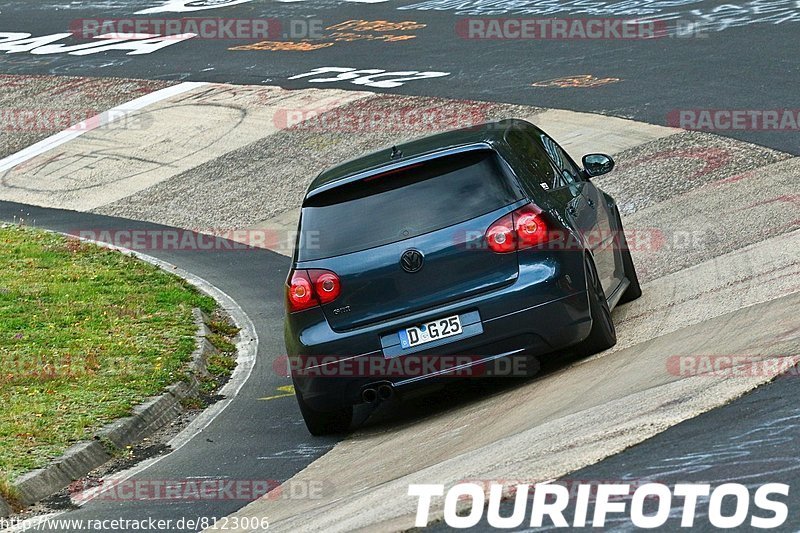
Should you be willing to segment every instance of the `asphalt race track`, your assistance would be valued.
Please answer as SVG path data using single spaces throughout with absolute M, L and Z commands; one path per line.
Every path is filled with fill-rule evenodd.
M 312 87 L 308 77 L 290 79 L 321 67 L 448 73 L 442 77 L 412 80 L 395 87 L 366 86 L 361 88 L 387 92 L 518 103 L 601 113 L 666 125 L 671 112 L 688 109 L 762 110 L 794 108 L 800 76 L 797 59 L 798 7 L 789 0 L 751 0 L 732 4 L 719 0 L 661 2 L 649 0 L 621 3 L 602 1 L 589 3 L 563 2 L 560 9 L 542 0 L 505 4 L 487 0 L 459 1 L 389 0 L 377 3 L 336 0 L 303 0 L 291 2 L 255 0 L 226 7 L 229 2 L 205 2 L 218 8 L 178 12 L 166 8 L 146 14 L 135 13 L 165 5 L 167 0 L 115 2 L 93 1 L 66 4 L 52 1 L 30 2 L 0 1 L 0 32 L 28 33 L 35 37 L 67 32 L 81 19 L 212 17 L 233 18 L 268 18 L 278 20 L 278 39 L 324 46 L 310 51 L 277 51 L 270 49 L 231 49 L 253 47 L 254 40 L 200 39 L 178 42 L 150 54 L 130 56 L 121 51 L 76 56 L 57 52 L 37 55 L 24 51 L 0 57 L 0 70 L 5 73 L 98 76 L 276 85 L 295 88 Z M 469 39 L 455 24 L 471 17 L 579 17 L 628 18 L 641 15 L 662 21 L 665 37 L 650 39 L 547 39 L 525 40 Z M 793 129 L 758 131 L 729 130 L 722 133 L 798 155 L 800 150 L 796 123 Z M 340 25 L 347 21 L 386 21 L 408 24 L 404 27 L 365 28 Z M 349 81 L 326 82 L 329 87 L 356 89 Z M 57 41 L 66 45 L 87 42 L 70 38 Z M 587 75 L 590 79 L 566 80 Z
M 713 410 L 681 423 L 658 435 L 613 457 L 571 473 L 558 481 L 569 488 L 580 483 L 597 483 L 606 480 L 615 480 L 635 486 L 651 480 L 671 485 L 685 482 L 720 484 L 732 482 L 743 482 L 753 486 L 761 484 L 779 482 L 794 486 L 800 477 L 800 464 L 796 452 L 796 443 L 800 433 L 800 419 L 795 404 L 798 370 L 797 366 L 789 374 L 723 407 Z M 609 531 L 634 531 L 629 521 L 615 516 L 606 523 Z M 718 531 L 697 517 L 694 528 L 701 531 Z M 512 511 L 512 502 L 505 502 L 501 508 L 501 516 L 509 516 Z M 797 531 L 796 519 L 791 519 L 781 531 Z M 442 521 L 428 528 L 434 531 L 451 530 Z M 484 522 L 475 527 L 474 531 L 495 531 Z M 725 507 L 726 515 L 733 514 L 732 505 Z M 673 508 L 674 515 L 679 517 L 682 507 Z M 556 529 L 551 527 L 536 530 Z M 790 501 L 797 502 L 794 496 Z
M 29 2 L 0 1 L 0 222 L 19 220 L 56 231 L 121 234 L 132 231 L 222 236 L 223 246 L 208 250 L 147 247 L 142 251 L 201 277 L 233 298 L 255 325 L 259 349 L 253 373 L 226 409 L 181 448 L 130 474 L 136 480 L 263 479 L 284 483 L 282 494 L 251 502 L 243 499 L 90 501 L 53 517 L 82 519 L 269 517 L 271 531 L 405 530 L 413 527 L 416 499 L 406 496 L 409 483 L 580 481 L 789 483 L 787 532 L 800 529 L 796 449 L 800 287 L 799 155 L 798 112 L 800 8 L 785 0 L 580 2 L 260 0 Z M 299 202 L 311 178 L 327 166 L 370 150 L 465 123 L 512 116 L 529 119 L 550 133 L 575 157 L 598 151 L 614 155 L 618 167 L 596 183 L 617 198 L 643 288 L 643 298 L 614 311 L 619 344 L 591 358 L 547 360 L 535 379 L 475 380 L 370 411 L 358 409 L 356 432 L 345 438 L 311 438 L 302 422 L 283 363 L 283 284 L 288 271 Z M 103 51 L 97 41 L 67 35 L 81 19 L 183 18 L 268 19 L 282 30 L 266 39 L 175 38 L 142 46 L 144 37 L 123 36 Z M 470 20 L 491 17 L 629 18 L 652 17 L 668 35 L 652 39 L 472 39 L 464 35 Z M 693 131 L 674 117 L 720 111 L 781 112 L 781 127 L 724 127 Z M 743 355 L 759 372 L 683 371 L 685 361 L 719 360 Z M 84 123 L 71 130 L 44 112 L 34 128 L 18 122 L 23 112 L 53 110 Z M 618 519 L 607 524 L 614 531 L 633 530 L 631 523 Z M 431 123 L 403 122 L 416 113 L 431 113 Z M 430 519 L 441 519 L 442 501 L 433 504 Z M 49 526 L 50 531 L 75 531 L 79 528 Z M 431 529 L 448 529 L 440 520 Z

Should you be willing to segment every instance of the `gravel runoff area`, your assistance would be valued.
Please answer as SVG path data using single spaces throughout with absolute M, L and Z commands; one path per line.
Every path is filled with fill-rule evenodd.
M 145 220 L 181 227 L 212 227 L 241 228 L 250 226 L 299 206 L 306 188 L 317 174 L 333 165 L 365 153 L 428 134 L 452 129 L 452 121 L 401 130 L 379 127 L 365 131 L 327 126 L 336 122 L 335 118 L 326 123 L 324 116 L 319 119 L 291 129 L 285 129 L 194 168 L 131 196 L 96 209 L 98 213 Z M 419 97 L 375 95 L 337 108 L 326 114 L 340 116 L 386 116 L 394 110 L 421 109 L 436 109 L 439 116 L 473 118 L 477 121 L 514 117 L 530 119 L 543 110 L 536 107 Z
M 640 272 L 643 282 L 670 273 L 702 260 L 797 227 L 789 223 L 791 203 L 777 204 L 757 217 L 759 224 L 748 227 L 730 228 L 724 224 L 736 224 L 734 210 L 705 195 L 734 194 L 742 207 L 749 207 L 743 191 L 764 202 L 791 193 L 798 171 L 796 160 L 784 153 L 708 133 L 683 132 L 653 140 L 614 155 L 619 164 L 612 174 L 596 179 L 597 184 L 617 199 L 628 229 L 639 232 L 640 242 L 646 235 L 664 240 L 656 249 L 634 251 L 651 255 Z M 308 183 L 320 170 L 359 154 L 425 133 L 417 131 L 338 132 L 312 126 L 280 131 L 118 201 L 95 209 L 100 213 L 190 228 L 246 228 L 278 215 L 296 212 Z M 450 106 L 460 109 L 479 109 L 487 118 L 526 117 L 535 122 L 541 108 L 381 95 L 346 104 L 358 107 L 360 113 L 378 112 L 386 108 Z M 687 227 L 684 210 L 659 204 L 682 195 L 695 206 L 691 214 L 692 227 Z M 759 213 L 757 208 L 748 210 L 751 218 Z M 780 216 L 764 216 L 777 208 Z
M 277 217 L 291 221 L 306 188 L 315 175 L 331 165 L 369 151 L 471 120 L 478 121 L 515 116 L 535 121 L 544 109 L 528 106 L 392 95 L 369 95 L 336 107 L 317 118 L 270 134 L 182 172 L 124 198 L 94 209 L 99 213 L 189 228 L 248 228 Z M 790 231 L 798 225 L 791 218 L 793 184 L 800 169 L 788 154 L 708 133 L 681 132 L 652 140 L 614 154 L 618 164 L 613 174 L 596 179 L 597 184 L 616 198 L 628 229 L 664 239 L 657 251 L 645 250 L 650 256 L 639 273 L 644 281 L 662 276 L 723 252 L 756 242 L 768 235 Z M 0 76 L 0 99 L 6 107 L 37 109 L 58 106 L 67 109 L 105 109 L 166 86 L 167 82 L 139 80 Z M 342 118 L 387 117 L 399 110 L 433 110 L 444 122 L 399 128 L 382 125 L 370 128 L 342 127 Z M 749 219 L 758 222 L 745 227 L 736 223 L 734 211 L 706 197 L 717 194 L 734 195 L 738 208 L 747 208 Z M 13 130 L 1 137 L 4 151 L 53 132 Z M 687 218 L 682 209 L 660 206 L 665 200 L 682 196 L 696 207 Z M 755 201 L 771 203 L 770 209 L 759 209 Z M 234 101 L 234 105 L 254 106 L 245 99 Z M 281 109 L 280 100 L 263 100 Z M 748 203 L 744 195 L 752 195 L 754 201 Z
M 319 172 L 332 165 L 371 150 L 378 149 L 417 136 L 419 132 L 377 132 L 366 134 L 346 132 L 311 132 L 299 130 L 279 132 L 197 167 L 131 196 L 96 209 L 101 214 L 140 219 L 181 227 L 247 227 L 286 211 L 297 209 L 308 185 Z M 618 200 L 625 215 L 674 195 L 688 191 L 706 183 L 758 168 L 791 157 L 780 152 L 709 134 L 687 132 L 653 141 L 615 155 L 620 165 L 609 178 L 597 180 L 597 184 Z M 520 106 L 492 105 L 492 116 L 534 116 L 537 110 Z M 719 154 L 711 166 L 693 154 L 712 150 Z M 685 157 L 668 157 L 664 155 L 684 151 L 693 155 Z M 373 105 L 368 101 L 358 101 L 359 105 Z
M 781 152 L 706 133 L 688 132 L 665 137 L 616 154 L 619 165 L 612 173 L 595 180 L 598 185 L 617 200 L 637 263 L 640 280 L 645 282 L 761 241 L 771 236 L 787 233 L 800 227 L 800 220 L 796 218 L 797 199 L 792 200 L 800 170 L 800 159 Z
M 0 158 L 5 157 L 47 137 L 64 130 L 84 120 L 149 93 L 176 84 L 170 81 L 111 78 L 91 78 L 67 76 L 25 76 L 0 74 Z

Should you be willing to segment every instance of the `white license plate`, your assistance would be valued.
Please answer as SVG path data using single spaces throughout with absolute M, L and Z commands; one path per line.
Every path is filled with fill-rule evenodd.
M 418 327 L 411 327 L 399 332 L 402 348 L 405 349 L 463 333 L 459 317 L 459 315 L 448 317 L 428 322 Z

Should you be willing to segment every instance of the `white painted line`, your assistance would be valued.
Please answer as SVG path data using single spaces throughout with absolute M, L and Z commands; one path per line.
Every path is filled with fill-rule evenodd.
M 184 82 L 148 94 L 118 106 L 81 122 L 0 160 L 0 172 L 4 172 L 45 152 L 74 139 L 89 131 L 126 117 L 132 113 L 152 104 L 170 97 L 184 93 L 208 83 L 202 82 Z

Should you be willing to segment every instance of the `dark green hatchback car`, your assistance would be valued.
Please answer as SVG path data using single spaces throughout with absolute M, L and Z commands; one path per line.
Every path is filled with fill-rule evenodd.
M 612 171 L 614 160 L 603 154 L 584 155 L 581 169 L 548 134 L 522 120 L 505 120 L 427 137 L 360 157 L 322 173 L 309 187 L 302 206 L 298 240 L 286 286 L 285 339 L 300 409 L 313 435 L 344 431 L 350 426 L 354 404 L 386 401 L 417 385 L 450 376 L 486 376 L 498 361 L 543 355 L 572 346 L 588 354 L 612 347 L 617 341 L 610 311 L 615 305 L 638 298 L 641 293 L 615 201 L 592 183 L 590 178 Z

